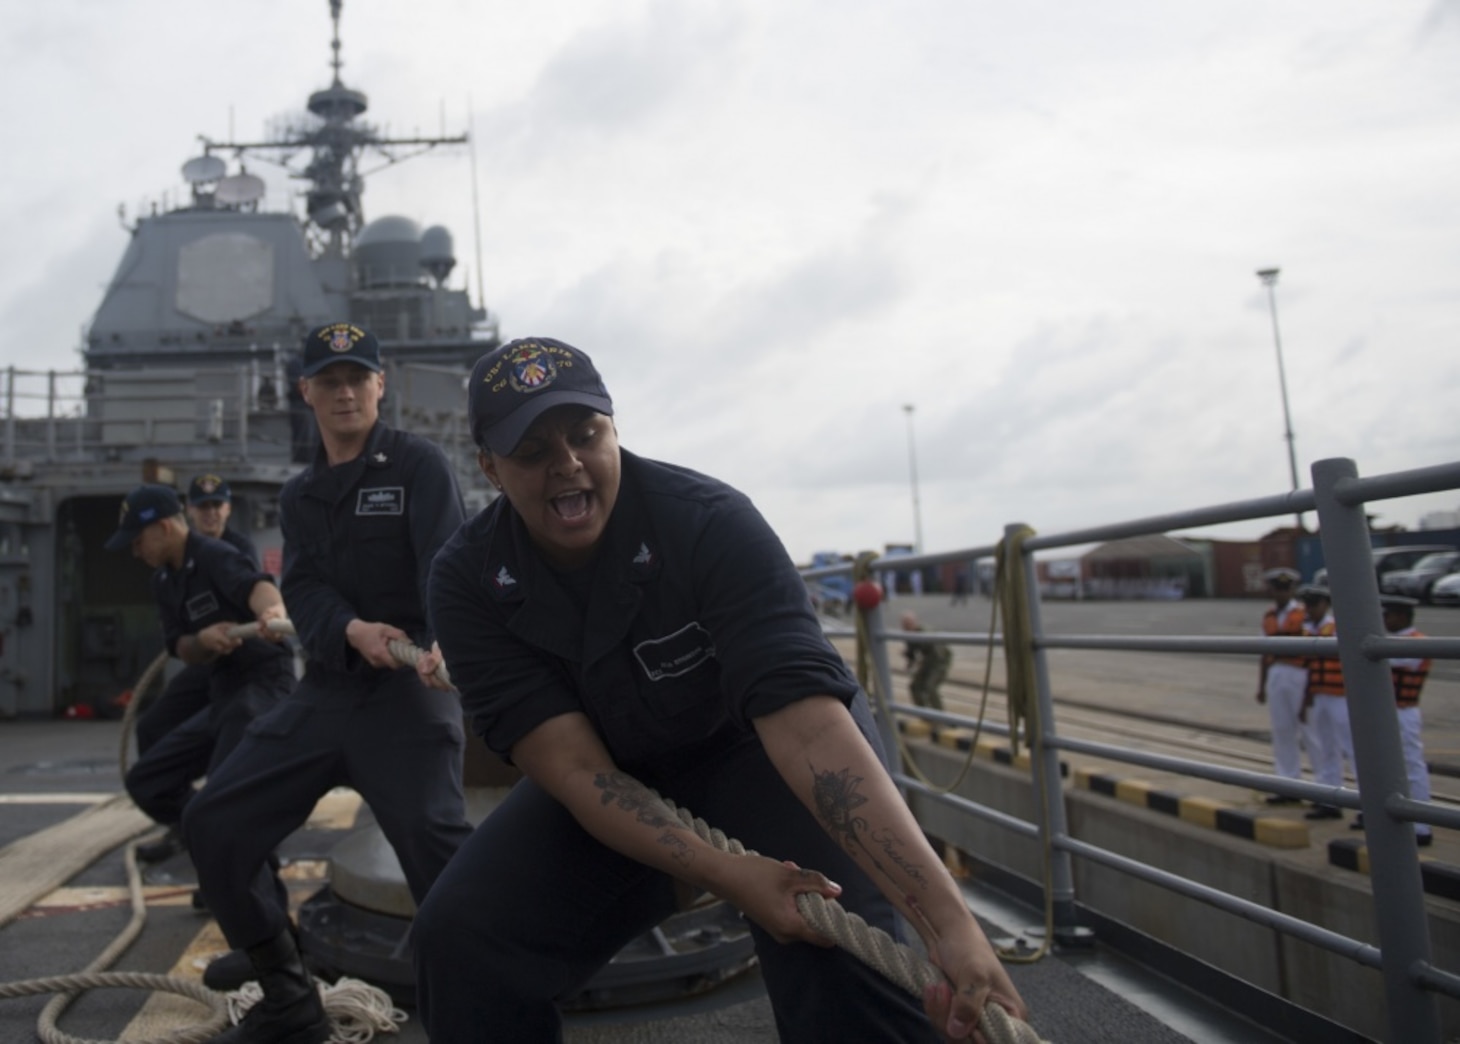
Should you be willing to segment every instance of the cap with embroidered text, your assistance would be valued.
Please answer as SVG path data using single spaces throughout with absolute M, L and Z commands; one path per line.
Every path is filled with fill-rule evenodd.
M 351 362 L 377 373 L 384 372 L 380 361 L 378 340 L 372 333 L 351 323 L 339 322 L 316 327 L 304 338 L 301 377 L 312 377 L 327 367 L 339 362 Z
M 205 474 L 196 477 L 190 482 L 187 500 L 190 505 L 197 506 L 209 503 L 220 503 L 231 502 L 231 491 L 227 481 L 214 474 Z
M 613 415 L 612 401 L 591 359 L 583 352 L 563 342 L 543 336 L 512 340 L 477 360 L 469 382 L 468 407 L 470 432 L 477 446 L 502 456 L 512 453 L 533 422 L 551 407 L 572 404 L 586 406 L 602 414 Z
M 179 514 L 183 510 L 176 492 L 171 487 L 147 483 L 131 491 L 122 502 L 117 531 L 106 541 L 105 548 L 110 551 L 126 550 L 146 527 L 162 519 Z

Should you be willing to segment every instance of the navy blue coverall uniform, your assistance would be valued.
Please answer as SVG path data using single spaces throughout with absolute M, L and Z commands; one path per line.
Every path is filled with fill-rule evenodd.
M 198 712 L 208 707 L 211 672 L 211 664 L 184 665 L 166 685 L 160 696 L 137 717 L 135 731 L 139 755 L 144 754 L 162 737 L 186 722 Z M 242 551 L 257 566 L 261 561 L 256 548 L 248 537 L 231 529 L 225 529 L 220 539 Z
M 464 518 L 460 493 L 446 458 L 435 443 L 376 423 L 359 458 L 331 467 L 320 448 L 311 465 L 285 485 L 279 501 L 284 550 L 282 594 L 308 661 L 293 695 L 251 726 L 241 743 L 190 804 L 183 824 L 204 897 L 233 948 L 248 949 L 273 938 L 290 927 L 283 889 L 267 860 L 276 846 L 307 820 L 319 798 L 337 785 L 353 787 L 366 801 L 396 854 L 417 904 L 470 830 L 465 818 L 462 782 L 463 732 L 460 706 L 455 694 L 426 687 L 412 667 L 382 669 L 369 666 L 346 639 L 346 625 L 353 619 L 394 624 L 423 649 L 431 645 L 423 602 L 431 558 Z
M 205 706 L 152 744 L 128 770 L 124 785 L 138 807 L 159 823 L 174 825 L 181 821 L 184 808 L 194 795 L 193 782 L 214 770 L 239 743 L 248 724 L 287 696 L 295 684 L 292 655 L 286 646 L 251 636 L 230 654 L 198 667 L 204 683 Z M 249 623 L 256 619 L 248 603 L 256 583 L 274 581 L 234 545 L 191 531 L 185 540 L 182 568 L 175 570 L 165 566 L 155 571 L 150 584 L 159 607 L 167 651 L 175 656 L 180 639 L 219 622 Z
M 830 695 L 845 701 L 873 748 L 883 755 L 865 695 L 821 631 L 803 582 L 775 534 L 746 497 L 715 479 L 622 452 L 622 485 L 593 567 L 563 575 L 544 563 L 505 497 L 494 501 L 441 550 L 431 576 L 430 609 L 438 640 L 475 731 L 504 759 L 516 741 L 556 714 L 582 712 L 590 719 L 620 768 L 764 856 L 819 870 L 845 887 L 839 902 L 888 932 L 896 932 L 894 909 L 784 783 L 753 730 L 752 720 L 809 695 Z M 540 786 L 524 778 L 472 835 L 434 887 L 413 924 L 418 1008 L 432 1041 L 559 1041 L 562 1024 L 554 1000 L 579 988 L 623 946 L 676 911 L 673 879 L 598 842 Z M 937 1040 L 920 1004 L 841 949 L 779 943 L 750 925 L 782 1040 L 908 1041 Z

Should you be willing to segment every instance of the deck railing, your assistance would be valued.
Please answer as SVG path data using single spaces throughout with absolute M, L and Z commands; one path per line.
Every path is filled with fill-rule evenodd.
M 1007 553 L 1022 557 L 1028 618 L 1024 625 L 1033 662 L 1040 728 L 1032 739 L 1030 771 L 1044 820 L 1035 823 L 934 788 L 906 773 L 893 773 L 900 786 L 1026 837 L 1046 839 L 1053 854 L 1049 886 L 1057 933 L 1077 930 L 1074 858 L 1090 861 L 1200 901 L 1382 972 L 1391 1041 L 1441 1040 L 1436 993 L 1460 999 L 1460 974 L 1435 966 L 1413 822 L 1460 828 L 1460 811 L 1409 797 L 1388 658 L 1418 657 L 1460 659 L 1460 638 L 1393 638 L 1384 629 L 1365 505 L 1380 500 L 1460 489 L 1460 463 L 1360 478 L 1353 460 L 1332 458 L 1312 465 L 1313 488 L 1057 534 L 1027 536 L 1023 526 L 1008 526 L 1002 544 Z M 1063 750 L 1363 812 L 1379 941 L 1377 947 L 1230 893 L 1069 836 L 1059 759 Z M 1045 653 L 1052 648 L 1295 657 L 1339 654 L 1353 731 L 1357 791 L 1060 735 Z M 1034 554 L 1122 538 L 1277 517 L 1316 510 L 1335 617 L 1343 622 L 1336 637 L 1294 638 L 1053 634 L 1042 625 Z M 864 612 L 872 666 L 880 692 L 892 693 L 888 642 L 1004 645 L 1003 634 L 907 632 L 887 628 L 881 605 Z M 870 570 L 911 571 L 996 557 L 999 544 L 872 561 Z M 1008 726 L 888 701 L 896 714 L 1008 736 Z M 851 574 L 854 566 L 847 564 L 804 570 L 809 583 Z M 895 723 L 881 719 L 886 749 L 896 751 Z
M 234 461 L 274 464 L 303 462 L 296 442 L 314 423 L 301 399 L 291 396 L 283 363 L 276 355 L 263 355 L 249 362 L 139 369 L 28 370 L 12 366 L 0 370 L 0 472 L 22 475 L 43 465 L 108 462 L 138 457 L 205 456 L 222 453 Z M 439 443 L 467 479 L 476 478 L 475 454 L 465 422 L 462 370 L 444 365 L 388 362 L 382 417 L 392 426 L 423 435 Z

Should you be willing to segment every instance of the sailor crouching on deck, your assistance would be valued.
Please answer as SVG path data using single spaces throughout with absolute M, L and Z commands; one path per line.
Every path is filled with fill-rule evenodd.
M 170 487 L 148 483 L 133 490 L 124 500 L 118 529 L 106 543 L 107 550 L 127 550 L 154 569 L 150 584 L 158 605 L 167 651 L 201 674 L 206 701 L 183 722 L 152 741 L 126 774 L 125 787 L 137 806 L 156 821 L 176 830 L 194 793 L 194 782 L 216 769 L 240 741 L 247 726 L 289 694 L 295 684 L 291 654 L 265 626 L 268 621 L 286 617 L 280 590 L 255 562 L 231 544 L 190 531 L 178 497 Z M 259 622 L 258 637 L 237 638 L 228 634 L 237 624 Z
M 526 776 L 473 834 L 438 880 L 413 923 L 418 1007 L 432 1041 L 558 1041 L 562 1024 L 555 1000 L 582 985 L 623 946 L 676 911 L 674 878 L 728 900 L 747 915 L 782 1040 L 908 1041 L 941 1039 L 967 1037 L 990 999 L 1023 1019 L 1025 1007 L 951 877 L 930 847 L 885 770 L 866 697 L 822 633 L 803 582 L 777 537 L 745 496 L 712 478 L 620 451 L 608 393 L 587 355 L 557 340 L 515 340 L 479 360 L 470 379 L 468 415 L 483 472 L 503 493 L 444 546 L 431 571 L 430 608 L 438 639 L 473 725 L 492 750 L 516 763 Z M 872 924 L 895 934 L 894 907 L 910 919 L 953 984 L 929 989 L 924 1007 L 806 925 L 794 903 L 803 891 L 835 898 Z M 719 852 L 678 819 L 655 790 L 763 856 Z
M 149 705 L 144 705 L 136 720 L 135 731 L 138 755 L 145 755 L 158 741 L 210 705 L 212 664 L 187 664 L 172 677 L 159 697 Z M 227 482 L 215 474 L 194 476 L 189 486 L 184 508 L 189 524 L 195 533 L 229 543 L 243 553 L 257 566 L 261 563 L 257 550 L 248 537 L 227 526 L 232 507 L 231 491 Z M 144 862 L 161 862 L 184 849 L 180 830 L 174 825 L 160 840 L 137 846 L 137 858 Z M 202 754 L 193 764 L 194 776 L 188 780 L 187 795 L 191 794 L 193 781 L 205 774 L 211 757 L 205 748 Z
M 293 696 L 257 722 L 193 801 L 184 820 L 185 835 L 195 851 L 200 886 L 230 945 L 246 951 L 264 995 L 239 1024 L 216 1039 L 227 1044 L 326 1041 L 331 1028 L 299 951 L 282 885 L 267 862 L 275 847 L 306 821 L 319 798 L 336 786 L 352 786 L 369 805 L 397 857 L 417 904 L 470 830 L 465 818 L 462 784 L 463 733 L 458 699 L 432 676 L 440 656 L 422 656 L 414 670 L 397 662 L 388 645 L 395 639 L 430 648 L 423 595 L 431 558 L 464 518 L 459 490 L 443 451 L 425 439 L 389 429 L 378 420 L 384 384 L 376 337 L 358 327 L 343 323 L 317 328 L 305 338 L 300 392 L 317 418 L 321 444 L 312 463 L 286 484 L 280 498 L 280 521 L 284 542 L 283 596 L 309 661 Z

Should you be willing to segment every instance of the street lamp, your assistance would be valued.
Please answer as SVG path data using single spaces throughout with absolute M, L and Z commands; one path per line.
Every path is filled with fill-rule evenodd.
M 914 404 L 904 404 L 903 409 L 907 418 L 908 445 L 912 502 L 915 532 L 914 553 L 921 553 L 923 545 L 919 497 L 917 464 L 913 424 Z
M 1295 440 L 1290 413 L 1275 299 L 1275 287 L 1280 271 L 1277 267 L 1258 270 L 1256 273 L 1267 290 L 1275 342 L 1283 412 L 1292 486 L 1292 490 L 1296 492 L 1299 488 L 1299 482 L 1295 448 Z M 1303 514 L 1299 512 L 1296 517 L 1298 529 L 1304 529 Z

